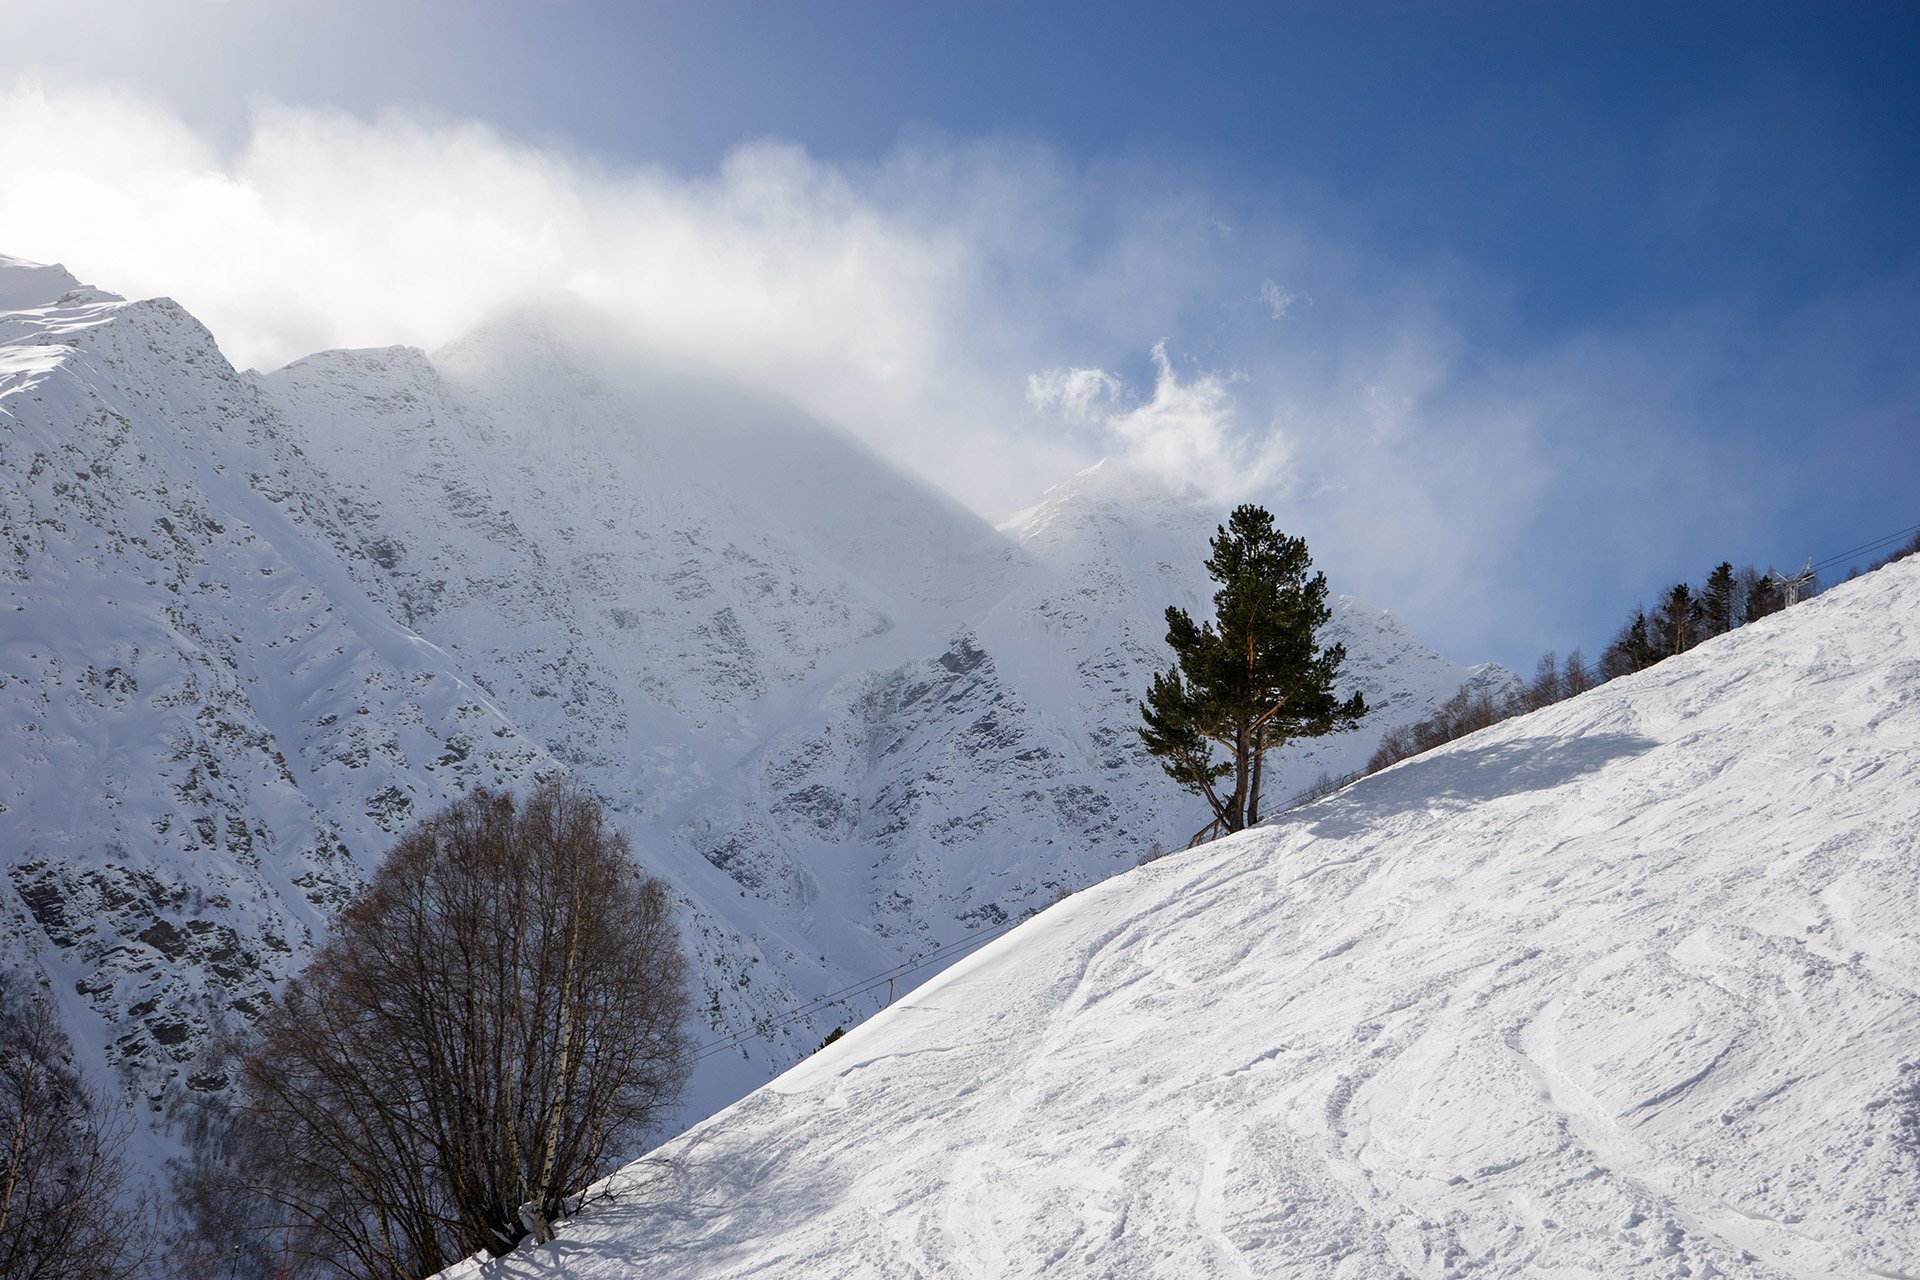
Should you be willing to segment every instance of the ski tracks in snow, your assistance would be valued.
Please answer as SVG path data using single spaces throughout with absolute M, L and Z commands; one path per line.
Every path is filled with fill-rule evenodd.
M 1920 1275 L 1920 944 L 1911 925 L 1920 882 L 1912 832 L 1920 829 L 1920 699 L 1901 692 L 1920 672 L 1911 634 L 1892 651 L 1860 640 L 1899 602 L 1920 597 L 1920 563 L 1889 570 L 1558 707 L 1487 730 L 1206 850 L 1161 860 L 1071 898 L 952 969 L 710 1125 L 727 1141 L 665 1147 L 703 1170 L 692 1195 L 749 1168 L 763 1233 L 742 1244 L 739 1216 L 716 1209 L 570 1222 L 569 1278 L 620 1275 L 627 1241 L 657 1231 L 662 1275 L 1283 1277 L 1289 1280 L 1852 1280 Z M 1785 696 L 1780 681 L 1819 674 L 1816 696 Z M 518 1255 L 498 1275 L 556 1274 Z
M 1645 1204 L 1621 1224 L 1622 1235 L 1644 1247 L 1643 1265 L 1650 1269 L 1684 1251 L 1708 1256 L 1687 1259 L 1707 1274 L 1784 1277 L 1788 1280 L 1825 1280 L 1851 1273 L 1842 1254 L 1822 1241 L 1762 1215 L 1743 1211 L 1702 1189 L 1698 1175 L 1677 1159 L 1657 1152 L 1571 1079 L 1560 1063 L 1555 1036 L 1563 1005 L 1557 1000 L 1550 1002 L 1509 1041 L 1512 1049 L 1570 1140 L 1594 1163 L 1594 1175 L 1623 1186 Z M 1640 1110 L 1655 1107 L 1700 1083 L 1724 1059 L 1723 1055 L 1664 1093 L 1639 1103 Z

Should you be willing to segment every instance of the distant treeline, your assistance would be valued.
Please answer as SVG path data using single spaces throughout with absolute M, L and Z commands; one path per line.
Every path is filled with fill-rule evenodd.
M 1506 719 L 1561 701 L 1612 679 L 1637 672 L 1721 634 L 1787 607 L 1786 587 L 1772 570 L 1762 573 L 1750 565 L 1736 571 L 1730 561 L 1720 563 L 1700 586 L 1678 582 L 1663 592 L 1652 612 L 1638 606 L 1596 663 L 1589 667 L 1578 649 L 1561 661 L 1553 651 L 1541 656 L 1532 679 L 1517 690 L 1501 696 L 1485 690 L 1463 689 L 1426 720 L 1390 729 L 1366 766 L 1370 773 Z M 1920 534 L 1871 567 L 1869 571 L 1920 552 Z M 1817 579 L 1807 579 L 1798 589 L 1802 599 L 1821 590 Z

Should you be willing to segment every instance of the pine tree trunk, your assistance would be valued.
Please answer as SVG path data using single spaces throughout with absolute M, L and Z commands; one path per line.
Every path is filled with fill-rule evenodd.
M 1256 729 L 1252 736 L 1252 757 L 1250 773 L 1250 783 L 1246 813 L 1246 824 L 1249 828 L 1260 822 L 1260 808 L 1264 757 L 1263 740 L 1263 730 Z
M 1241 830 L 1246 826 L 1246 812 L 1250 778 L 1249 764 L 1250 748 L 1250 737 L 1248 729 L 1241 727 L 1235 734 L 1234 769 L 1235 786 L 1227 807 L 1224 826 L 1229 833 Z

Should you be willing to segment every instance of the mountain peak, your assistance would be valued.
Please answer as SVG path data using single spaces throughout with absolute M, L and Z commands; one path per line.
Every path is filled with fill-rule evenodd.
M 1174 502 L 1195 506 L 1207 505 L 1206 493 L 1190 482 L 1171 478 L 1114 457 L 1104 457 L 1047 490 L 1041 501 L 1120 502 Z
M 1194 486 L 1139 469 L 1115 458 L 1105 458 L 1044 491 L 1036 502 L 1006 517 L 998 526 L 1005 535 L 1023 543 L 1054 540 L 1071 530 L 1112 523 L 1166 526 L 1180 530 L 1213 522 L 1213 509 L 1202 491 Z
M 46 308 L 69 302 L 121 301 L 121 297 L 84 285 L 61 264 L 44 264 L 0 254 L 0 312 Z

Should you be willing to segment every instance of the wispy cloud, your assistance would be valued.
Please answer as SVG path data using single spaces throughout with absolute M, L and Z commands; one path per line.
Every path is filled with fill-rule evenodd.
M 1785 367 L 1750 319 L 1723 308 L 1539 344 L 1501 339 L 1503 284 L 1450 265 L 1415 264 L 1266 209 L 1252 209 L 1156 160 L 1077 167 L 1034 145 L 958 143 L 911 145 L 872 165 L 833 165 L 778 140 L 745 144 L 710 174 L 621 167 L 524 143 L 475 122 L 401 114 L 375 119 L 265 105 L 236 145 L 205 137 L 153 102 L 121 94 L 18 85 L 0 94 L 7 177 L 0 185 L 0 252 L 65 263 L 86 281 L 128 294 L 172 294 L 206 321 L 238 364 L 269 367 L 326 346 L 407 343 L 434 348 L 526 294 L 575 294 L 650 352 L 719 369 L 836 423 L 990 515 L 1012 509 L 1070 470 L 1110 454 L 1233 499 L 1266 499 L 1340 584 L 1391 606 L 1462 657 L 1555 640 L 1554 621 L 1579 609 L 1569 582 L 1618 581 L 1620 560 L 1697 544 L 1791 493 L 1794 480 L 1728 433 L 1709 451 L 1694 432 L 1730 382 L 1762 422 Z M 1817 312 L 1822 351 L 1872 351 L 1911 314 L 1910 292 L 1889 286 L 1866 305 Z M 1911 377 L 1885 391 L 1885 406 L 1913 403 Z
M 1162 339 L 1151 348 L 1154 387 L 1144 398 L 1115 375 L 1100 369 L 1055 369 L 1028 377 L 1028 404 L 1071 422 L 1094 425 L 1105 451 L 1134 467 L 1192 485 L 1225 501 L 1254 497 L 1278 488 L 1290 447 L 1277 425 L 1250 432 L 1241 427 L 1232 387 L 1245 376 L 1200 369 L 1182 381 Z
M 23 84 L 0 96 L 0 136 L 8 137 L 8 180 L 0 186 L 0 236 L 15 255 L 61 260 L 89 281 L 130 294 L 172 294 L 208 322 L 236 364 L 270 367 L 327 346 L 405 343 L 431 348 L 457 337 L 503 305 L 529 295 L 573 294 L 616 321 L 633 342 L 736 375 L 840 424 L 985 508 L 1015 506 L 1038 475 L 1072 466 L 1080 454 L 1062 442 L 1022 440 L 1025 378 L 1087 291 L 1058 290 L 1044 238 L 1063 235 L 1073 216 L 1052 159 L 1018 152 L 903 153 L 887 166 L 858 174 L 818 162 L 799 148 L 769 140 L 739 147 L 716 173 L 693 176 L 606 166 L 524 145 L 479 124 L 398 114 L 376 120 L 265 105 L 241 146 L 223 151 L 153 103 L 118 93 L 51 91 Z M 1129 288 L 1124 279 L 1102 273 L 1099 289 Z
M 397 114 L 375 120 L 263 104 L 241 145 L 225 151 L 152 103 L 126 95 L 17 86 L 0 99 L 0 129 L 13 143 L 0 208 L 7 252 L 61 259 L 87 279 L 124 292 L 173 294 L 207 321 L 237 364 L 270 367 L 327 346 L 403 343 L 435 348 L 522 296 L 574 294 L 651 351 L 728 372 L 835 421 L 988 512 L 1019 505 L 1037 483 L 1107 453 L 1216 491 L 1242 495 L 1275 476 L 1282 448 L 1237 413 L 1231 373 L 1199 369 L 1177 376 L 1163 346 L 1154 348 L 1151 389 L 1137 397 L 1119 373 L 1047 362 L 1064 354 L 1137 360 L 1153 340 L 1146 329 L 1202 308 L 1227 266 L 1221 225 L 1191 193 L 1148 198 L 1129 176 L 1080 174 L 1037 147 L 910 147 L 867 169 L 837 168 L 777 140 L 743 144 L 711 175 L 619 170 L 523 144 L 474 122 Z
M 1312 299 L 1303 297 L 1272 280 L 1262 280 L 1259 292 L 1260 299 L 1269 307 L 1272 318 L 1276 320 L 1285 318 L 1297 303 L 1312 306 Z
M 1099 419 L 1101 411 L 1131 394 L 1119 377 L 1100 369 L 1068 368 L 1038 372 L 1028 375 L 1027 400 L 1030 407 L 1041 413 L 1057 413 L 1073 422 L 1090 422 Z

